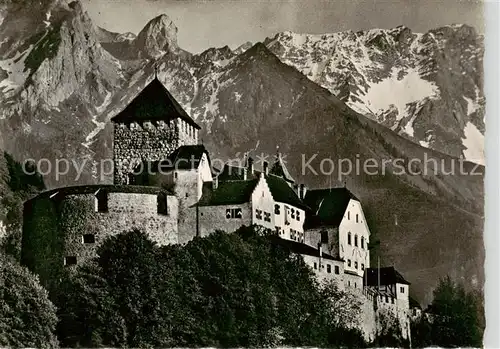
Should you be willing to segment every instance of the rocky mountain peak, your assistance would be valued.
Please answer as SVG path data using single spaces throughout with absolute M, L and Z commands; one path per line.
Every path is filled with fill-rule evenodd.
M 165 13 L 152 19 L 141 31 L 138 35 L 135 41 L 135 44 L 141 58 L 151 58 L 155 59 L 169 52 L 174 52 L 178 51 L 177 34 L 178 29 L 170 18 Z

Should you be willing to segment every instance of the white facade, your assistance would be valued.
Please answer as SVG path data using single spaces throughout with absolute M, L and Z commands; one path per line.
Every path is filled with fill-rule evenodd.
M 356 273 L 363 278 L 364 270 L 365 269 L 370 267 L 370 257 L 368 247 L 370 233 L 360 202 L 354 199 L 350 199 L 342 220 L 339 226 L 339 256 L 345 260 L 345 270 Z
M 304 243 L 304 231 L 303 227 L 305 219 L 305 212 L 304 210 L 282 202 L 274 202 L 274 206 L 273 211 L 275 218 L 275 229 L 280 237 L 286 239 Z

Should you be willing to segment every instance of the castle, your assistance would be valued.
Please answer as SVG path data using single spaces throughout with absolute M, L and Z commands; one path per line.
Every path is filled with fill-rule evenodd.
M 228 163 L 217 172 L 212 168 L 208 151 L 199 142 L 200 127 L 184 110 L 159 80 L 155 77 L 124 110 L 111 119 L 114 125 L 113 147 L 114 167 L 114 184 L 65 187 L 44 192 L 25 203 L 22 246 L 22 263 L 39 275 L 41 281 L 48 289 L 57 282 L 59 273 L 95 256 L 96 247 L 108 236 L 136 228 L 145 232 L 158 244 L 183 244 L 198 236 L 203 237 L 217 230 L 232 232 L 244 225 L 257 225 L 275 233 L 279 241 L 297 255 L 301 255 L 320 280 L 333 280 L 343 289 L 358 295 L 363 302 L 363 319 L 362 330 L 368 340 L 376 333 L 377 310 L 386 309 L 394 313 L 399 321 L 404 337 L 409 337 L 409 283 L 392 267 L 372 269 L 369 254 L 370 232 L 360 200 L 345 187 L 309 190 L 302 184 L 296 184 L 279 152 L 272 164 L 264 162 L 260 171 L 255 168 L 253 159 L 249 157 L 239 167 Z

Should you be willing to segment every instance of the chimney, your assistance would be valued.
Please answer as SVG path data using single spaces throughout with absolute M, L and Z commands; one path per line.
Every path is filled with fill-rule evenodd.
M 253 175 L 254 173 L 254 162 L 253 158 L 249 157 L 248 160 L 248 171 L 250 175 Z
M 264 161 L 263 164 L 263 173 L 267 176 L 269 173 L 269 165 L 267 161 Z
M 304 184 L 300 184 L 299 187 L 299 198 L 303 200 L 305 197 L 307 189 L 305 185 Z
M 212 187 L 214 190 L 218 188 L 218 176 L 215 176 L 212 182 Z

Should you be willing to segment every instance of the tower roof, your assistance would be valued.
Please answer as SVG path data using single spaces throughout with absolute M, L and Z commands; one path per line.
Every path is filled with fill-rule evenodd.
M 286 167 L 283 159 L 281 155 L 282 154 L 278 152 L 276 157 L 276 161 L 270 170 L 269 173 L 281 177 L 287 181 L 287 182 L 294 183 L 295 181 L 291 175 Z
M 197 129 L 201 128 L 185 111 L 160 81 L 155 77 L 132 101 L 127 107 L 111 119 L 114 122 L 154 121 L 164 120 L 165 121 L 180 118 Z
M 307 190 L 304 200 L 305 204 L 309 206 L 313 210 L 314 214 L 306 218 L 306 227 L 313 227 L 327 225 L 338 226 L 341 222 L 350 200 L 353 199 L 359 201 L 348 189 L 344 187 L 332 188 L 312 190 Z

